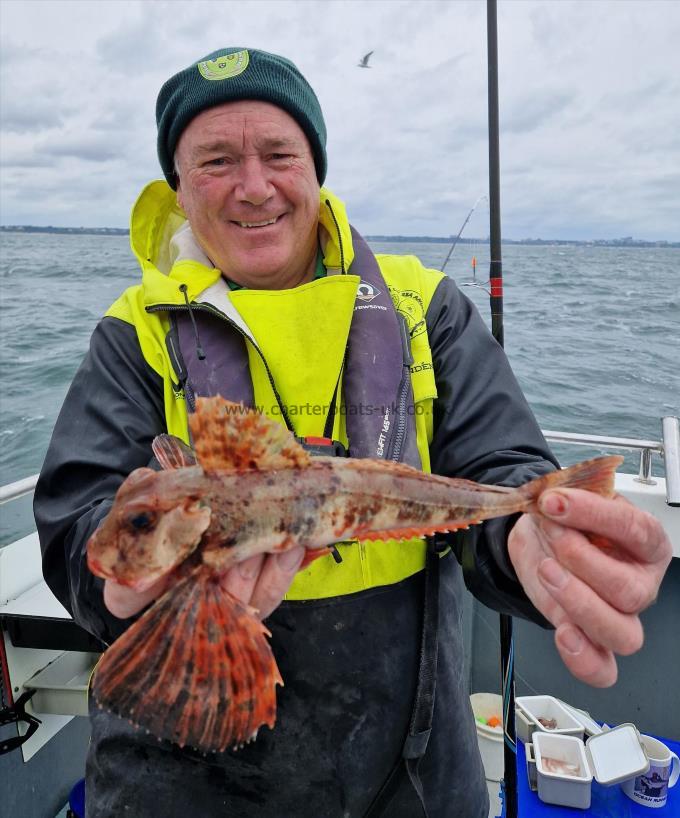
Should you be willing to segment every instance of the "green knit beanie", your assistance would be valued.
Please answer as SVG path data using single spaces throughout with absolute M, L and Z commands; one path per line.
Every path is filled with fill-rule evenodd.
M 182 132 L 194 117 L 205 109 L 231 101 L 254 99 L 269 102 L 283 109 L 295 119 L 306 135 L 313 153 L 318 181 L 323 185 L 327 168 L 326 143 L 326 129 L 321 109 L 314 91 L 292 62 L 284 58 L 264 51 L 236 48 L 226 48 L 214 52 L 171 77 L 162 87 L 157 99 L 156 116 L 158 131 L 157 147 L 160 164 L 170 186 L 175 190 L 177 182 L 174 170 L 174 152 Z

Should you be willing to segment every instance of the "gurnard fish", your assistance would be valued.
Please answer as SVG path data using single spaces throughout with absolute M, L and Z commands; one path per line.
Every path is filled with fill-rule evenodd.
M 106 650 L 94 673 L 93 694 L 98 705 L 163 739 L 207 753 L 235 748 L 254 738 L 261 725 L 275 726 L 277 684 L 283 684 L 267 637 L 269 633 L 253 609 L 224 590 L 219 579 L 230 567 L 258 553 L 279 553 L 300 545 L 308 549 L 302 566 L 329 552 L 335 542 L 359 539 L 403 539 L 459 529 L 494 517 L 535 510 L 540 493 L 556 486 L 577 487 L 612 496 L 615 470 L 623 458 L 602 457 L 542 476 L 514 489 L 423 473 L 406 465 L 378 460 L 310 456 L 289 431 L 263 415 L 217 397 L 197 400 L 196 411 L 188 418 L 195 450 L 169 435 L 158 436 L 152 447 L 164 471 L 138 468 L 120 486 L 111 509 L 86 546 L 89 569 L 95 574 L 142 592 L 166 576 L 170 588 Z

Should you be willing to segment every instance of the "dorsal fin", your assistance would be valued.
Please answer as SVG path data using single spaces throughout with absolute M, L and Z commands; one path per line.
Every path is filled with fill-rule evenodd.
M 172 470 L 196 465 L 196 457 L 193 450 L 179 438 L 173 435 L 165 434 L 157 435 L 152 444 L 152 449 L 155 456 L 161 466 L 164 470 Z
M 263 414 L 218 396 L 209 398 L 197 398 L 195 412 L 188 418 L 198 462 L 206 472 L 233 470 L 265 470 L 307 467 L 311 462 L 310 456 L 296 441 L 289 431 Z

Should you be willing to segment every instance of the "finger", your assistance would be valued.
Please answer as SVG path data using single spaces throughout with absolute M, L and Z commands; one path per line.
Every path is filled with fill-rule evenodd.
M 616 683 L 618 672 L 616 661 L 613 652 L 592 643 L 580 629 L 569 623 L 565 623 L 555 630 L 555 644 L 562 660 L 573 675 L 580 680 L 595 687 L 608 687 Z
M 650 563 L 664 563 L 671 560 L 672 548 L 661 524 L 650 514 L 636 507 L 619 495 L 612 499 L 602 497 L 592 492 L 576 489 L 559 489 L 544 492 L 539 498 L 538 507 L 543 515 L 563 525 L 600 535 L 623 547 L 638 560 Z
M 536 567 L 545 557 L 554 555 L 537 522 L 539 515 L 524 514 L 511 531 L 508 541 L 508 553 L 519 580 L 526 594 L 538 611 L 555 627 L 569 618 L 550 592 L 539 579 Z
M 537 608 L 556 629 L 555 643 L 562 660 L 573 675 L 585 682 L 600 687 L 613 684 L 617 673 L 616 662 L 611 651 L 593 644 L 580 629 L 573 625 L 567 613 L 550 590 L 540 579 L 536 567 L 543 560 L 552 555 L 551 546 L 539 523 L 539 515 L 523 515 L 512 530 L 508 542 L 508 550 L 519 579 L 529 598 Z
M 228 570 L 223 576 L 220 581 L 223 588 L 229 592 L 238 599 L 248 604 L 252 604 L 251 599 L 264 559 L 264 554 L 258 554 L 239 563 Z
M 129 587 L 119 584 L 113 580 L 107 579 L 104 584 L 103 598 L 106 608 L 115 616 L 122 619 L 128 618 L 135 615 L 162 594 L 165 591 L 170 578 L 166 576 L 160 579 L 151 586 L 143 591 L 136 591 Z
M 297 547 L 283 553 L 275 555 L 269 555 L 263 565 L 254 590 L 250 604 L 258 610 L 261 619 L 267 618 L 280 603 L 290 586 L 304 557 L 305 549 L 301 547 Z
M 619 559 L 611 549 L 605 550 L 591 543 L 586 535 L 571 529 L 566 528 L 545 518 L 540 518 L 539 525 L 543 534 L 551 546 L 550 550 L 559 563 L 583 581 L 611 605 L 622 612 L 637 614 L 654 602 L 657 591 L 657 585 L 651 573 L 637 563 Z
M 643 629 L 639 619 L 636 615 L 622 613 L 611 606 L 581 580 L 567 570 L 555 559 L 547 557 L 538 566 L 539 579 L 565 612 L 570 621 L 581 629 L 592 642 L 622 655 L 629 655 L 640 649 L 643 643 Z

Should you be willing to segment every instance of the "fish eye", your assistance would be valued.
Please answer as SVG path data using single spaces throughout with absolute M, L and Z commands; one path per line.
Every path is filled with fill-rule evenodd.
M 138 531 L 148 530 L 154 527 L 156 520 L 156 515 L 153 513 L 144 511 L 136 514 L 128 519 L 128 523 L 130 527 Z

